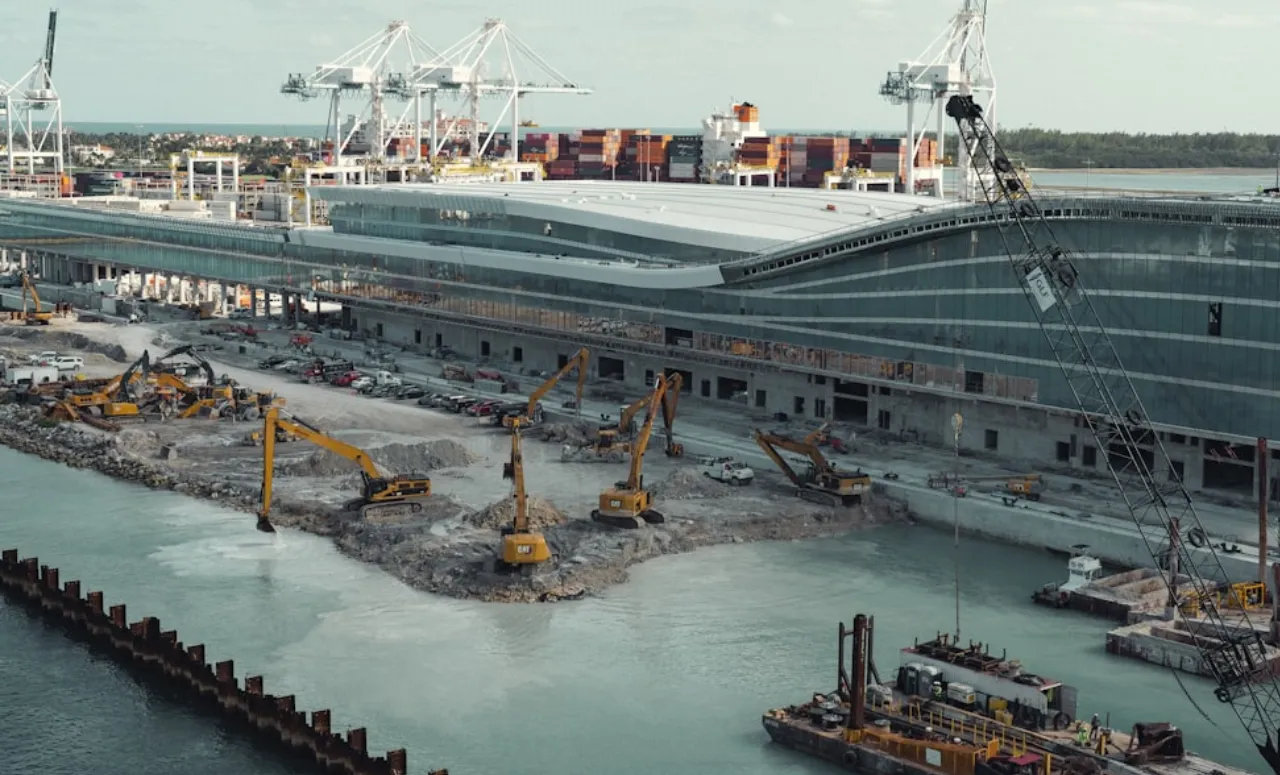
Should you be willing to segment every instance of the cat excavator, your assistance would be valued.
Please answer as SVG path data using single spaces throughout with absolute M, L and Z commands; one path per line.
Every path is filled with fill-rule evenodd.
M 598 429 L 596 439 L 583 446 L 564 445 L 561 457 L 563 461 L 595 461 L 623 462 L 630 453 L 633 445 L 630 440 L 635 437 L 636 429 L 635 418 L 651 403 L 652 392 L 641 397 L 631 404 L 621 409 L 618 422 L 602 426 Z M 684 446 L 674 441 L 673 426 L 683 381 L 679 372 L 668 377 L 662 403 L 662 411 L 664 422 L 664 453 L 669 457 L 679 457 L 684 455 Z
M 638 529 L 642 523 L 659 524 L 665 522 L 665 516 L 652 508 L 653 493 L 644 488 L 642 472 L 643 458 L 651 437 L 654 424 L 669 385 L 667 378 L 659 374 L 649 400 L 645 421 L 631 447 L 631 458 L 628 479 L 601 493 L 597 509 L 591 512 L 592 520 L 610 526 L 628 529 Z
M 850 472 L 837 470 L 820 451 L 812 433 L 800 442 L 784 436 L 756 430 L 754 436 L 756 443 L 784 474 L 797 488 L 797 495 L 803 499 L 830 506 L 859 504 L 863 495 L 870 493 L 872 484 L 870 476 L 861 472 Z M 780 454 L 780 450 L 808 457 L 808 465 L 803 472 L 797 472 Z
M 361 498 L 348 504 L 348 509 L 358 509 L 362 519 L 401 512 L 418 513 L 422 508 L 420 501 L 431 495 L 431 481 L 426 475 L 416 474 L 385 476 L 381 473 L 368 453 L 350 444 L 331 437 L 297 418 L 283 419 L 278 406 L 271 406 L 265 410 L 262 434 L 263 460 L 263 474 L 261 494 L 261 507 L 258 513 L 257 529 L 264 532 L 275 532 L 269 518 L 273 487 L 275 446 L 278 428 L 356 463 L 360 467 L 363 485 Z
M 498 570 L 529 572 L 535 566 L 551 559 L 551 554 L 544 536 L 530 528 L 528 509 L 528 501 L 525 485 L 521 444 L 520 423 L 518 417 L 512 427 L 510 460 L 503 465 L 503 479 L 512 479 L 514 487 L 514 515 L 512 524 L 502 528 L 501 552 L 496 565 Z
M 23 292 L 23 308 L 21 315 L 26 325 L 49 325 L 53 317 L 53 312 L 47 312 L 41 311 L 41 302 L 36 287 L 31 281 L 28 273 L 23 270 L 21 277 Z M 27 298 L 29 294 L 33 303 L 33 310 L 27 310 Z
M 65 393 L 62 400 L 82 414 L 114 418 L 139 416 L 141 412 L 140 405 L 142 394 L 138 387 L 147 383 L 150 367 L 149 353 L 145 350 L 140 358 L 131 364 L 124 372 L 98 388 L 73 389 Z

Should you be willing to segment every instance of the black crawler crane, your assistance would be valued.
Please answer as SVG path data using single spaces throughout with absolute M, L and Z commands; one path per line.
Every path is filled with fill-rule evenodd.
M 1188 576 L 1196 594 L 1204 598 L 1229 581 L 1212 546 L 1194 547 L 1179 534 L 1205 535 L 1191 498 L 1178 476 L 1159 482 L 1154 474 L 1158 463 L 1172 471 L 1164 444 L 1150 426 L 1148 415 L 1085 289 L 1070 253 L 1059 244 L 1045 215 L 1010 162 L 972 96 L 951 96 L 945 110 L 958 126 L 960 140 L 968 147 L 981 189 L 1014 270 L 1087 425 L 1093 435 L 1136 526 L 1157 566 L 1174 563 L 1166 577 L 1171 605 L 1180 612 L 1175 572 Z M 1205 620 L 1186 629 L 1216 682 L 1215 697 L 1231 706 L 1272 771 L 1280 775 L 1280 681 L 1268 669 L 1265 643 L 1242 610 L 1243 622 L 1229 627 L 1215 606 L 1204 607 Z M 1144 452 L 1140 445 L 1150 446 L 1154 454 Z

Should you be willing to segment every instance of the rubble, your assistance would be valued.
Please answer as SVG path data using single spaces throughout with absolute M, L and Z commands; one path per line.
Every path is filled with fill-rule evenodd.
M 546 423 L 535 427 L 526 432 L 526 436 L 533 439 L 550 442 L 580 446 L 592 442 L 596 435 L 597 427 L 587 422 L 579 420 L 578 421 L 559 423 Z
M 417 444 L 392 443 L 366 449 L 377 465 L 385 471 L 394 473 L 427 472 L 447 468 L 457 468 L 475 464 L 481 458 L 453 439 L 439 439 Z M 319 449 L 302 461 L 277 465 L 277 473 L 284 475 L 307 476 L 339 476 L 352 473 L 358 467 L 355 463 L 326 450 Z
M 50 331 L 43 328 L 17 327 L 11 326 L 4 329 L 3 336 L 24 340 L 40 337 L 42 345 L 55 345 L 61 348 L 67 348 L 81 351 L 99 353 L 116 362 L 125 363 L 130 361 L 122 345 L 114 343 L 104 343 L 75 332 L 59 331 Z M 56 349 L 51 347 L 46 349 Z
M 713 479 L 694 468 L 682 468 L 671 472 L 667 477 L 652 487 L 652 491 L 656 497 L 668 499 L 700 499 L 729 497 L 736 490 L 725 483 Z
M 462 518 L 475 527 L 498 530 L 513 523 L 514 515 L 514 498 L 508 497 L 480 510 L 471 512 Z M 567 522 L 567 517 L 551 503 L 539 497 L 530 496 L 527 504 L 530 527 L 536 530 L 541 530 Z

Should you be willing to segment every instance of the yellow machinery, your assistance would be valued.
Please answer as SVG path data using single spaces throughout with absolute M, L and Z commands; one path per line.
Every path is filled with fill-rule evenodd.
M 683 377 L 677 372 L 669 377 L 664 394 L 662 404 L 662 409 L 664 421 L 664 453 L 669 457 L 681 457 L 684 453 L 683 444 L 674 441 L 673 427 L 680 395 L 683 388 Z
M 543 535 L 530 529 L 528 510 L 528 502 L 525 486 L 521 444 L 520 423 L 518 418 L 513 425 L 510 461 L 504 464 L 502 477 L 514 480 L 514 516 L 512 524 L 502 528 L 502 538 L 500 560 L 498 564 L 499 569 L 530 571 L 532 567 L 551 559 L 551 553 Z
M 502 418 L 502 425 L 506 428 L 514 428 L 517 420 L 521 426 L 528 427 L 537 423 L 541 418 L 539 404 L 542 398 L 555 387 L 562 378 L 575 369 L 578 373 L 575 408 L 580 408 L 588 372 L 589 354 L 588 348 L 582 348 L 555 374 L 535 390 L 530 396 L 527 408 L 524 415 L 507 415 Z
M 282 429 L 327 450 L 354 462 L 360 467 L 363 481 L 362 497 L 349 507 L 359 509 L 362 518 L 389 512 L 397 512 L 407 508 L 410 513 L 421 512 L 421 504 L 416 502 L 431 496 L 431 481 L 427 476 L 419 474 L 384 476 L 367 453 L 357 447 L 331 437 L 297 419 L 287 420 L 280 417 L 279 407 L 271 406 L 265 411 L 262 435 L 263 457 L 262 504 L 258 516 L 257 528 L 264 532 L 275 532 L 269 518 L 274 472 L 274 455 L 277 429 Z
M 799 442 L 786 437 L 757 430 L 755 436 L 756 443 L 797 488 L 797 495 L 806 500 L 827 505 L 854 505 L 861 501 L 862 496 L 870 493 L 872 483 L 870 476 L 860 471 L 853 473 L 839 471 L 833 467 L 810 438 L 814 438 L 814 433 Z M 808 465 L 805 471 L 797 472 L 779 453 L 779 449 L 808 457 Z
M 1012 476 L 994 476 L 976 477 L 962 476 L 955 484 L 961 487 L 968 483 L 987 482 L 1001 482 L 1004 493 L 1034 501 L 1039 501 L 1047 486 L 1039 474 L 1025 474 Z M 944 474 L 930 477 L 931 486 L 940 486 L 936 483 L 940 481 L 946 482 L 951 475 Z
M 41 311 L 41 304 L 37 289 L 31 281 L 28 273 L 23 271 L 21 275 L 23 291 L 23 309 L 21 315 L 26 325 L 49 325 L 53 317 L 53 312 Z M 29 294 L 33 303 L 33 310 L 27 310 L 27 298 Z
M 655 421 L 668 386 L 667 377 L 659 375 L 653 392 L 650 397 L 645 421 L 631 449 L 631 459 L 628 479 L 601 493 L 598 509 L 592 511 L 591 516 L 593 521 L 620 528 L 635 529 L 640 527 L 642 521 L 651 524 L 662 524 L 666 519 L 661 513 L 652 509 L 652 494 L 643 487 L 642 465 L 644 453 L 647 449 Z
M 281 427 L 277 426 L 275 433 L 275 443 L 290 443 L 298 440 L 298 437 Z M 261 430 L 251 432 L 244 437 L 243 444 L 247 446 L 261 446 L 263 442 L 263 434 Z
M 150 366 L 149 354 L 145 350 L 141 357 L 127 368 L 122 374 L 110 380 L 103 387 L 71 390 L 64 394 L 63 399 L 69 406 L 94 416 L 117 417 L 137 417 L 140 413 L 139 403 L 140 399 L 135 383 L 146 384 Z

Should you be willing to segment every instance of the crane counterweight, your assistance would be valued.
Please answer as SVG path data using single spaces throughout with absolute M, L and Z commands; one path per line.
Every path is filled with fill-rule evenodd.
M 975 149 L 971 161 L 1017 280 L 1063 374 L 1065 382 L 1106 463 L 1121 496 L 1156 566 L 1171 571 L 1162 575 L 1169 592 L 1169 610 L 1188 620 L 1189 607 L 1180 595 L 1178 573 L 1186 575 L 1197 599 L 1206 599 L 1231 583 L 1210 541 L 1198 546 L 1180 536 L 1207 535 L 1189 493 L 1185 488 L 1094 305 L 1069 251 L 1059 243 L 1043 211 L 1020 179 L 971 94 L 950 96 L 945 111 L 956 123 L 962 142 Z M 1216 683 L 1215 698 L 1230 705 L 1273 772 L 1280 774 L 1280 682 L 1271 672 L 1262 635 L 1243 610 L 1228 623 L 1217 606 L 1209 606 L 1184 629 Z

